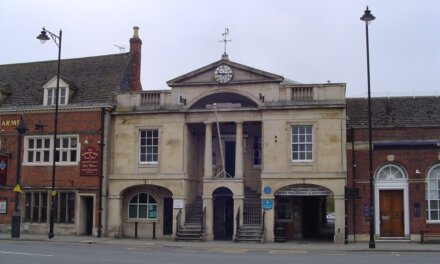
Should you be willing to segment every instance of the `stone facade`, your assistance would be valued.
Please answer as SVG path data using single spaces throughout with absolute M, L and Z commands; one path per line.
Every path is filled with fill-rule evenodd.
M 258 209 L 260 215 L 264 214 L 265 241 L 274 241 L 274 228 L 278 225 L 284 225 L 289 237 L 301 237 L 307 232 L 293 225 L 302 219 L 308 221 L 302 211 L 307 206 L 313 206 L 314 229 L 318 230 L 325 219 L 326 198 L 334 200 L 336 216 L 334 231 L 334 242 L 342 242 L 344 237 L 344 189 L 346 178 L 345 125 L 345 84 L 303 84 L 286 80 L 281 76 L 255 69 L 232 61 L 224 54 L 222 59 L 169 81 L 170 90 L 121 93 L 117 97 L 117 108 L 113 115 L 113 128 L 111 166 L 109 180 L 109 235 L 152 237 L 154 232 L 157 237 L 175 237 L 179 226 L 187 220 L 185 208 L 198 203 L 202 205 L 205 229 L 204 239 L 235 239 L 237 230 L 248 220 L 247 204 L 253 202 L 271 204 L 270 208 Z M 310 156 L 295 157 L 293 143 L 294 129 L 307 129 L 309 143 L 307 149 Z M 285 210 L 276 202 L 281 199 L 288 200 L 290 218 L 278 221 L 277 210 Z M 233 74 L 225 81 L 217 76 L 218 69 L 227 66 Z M 148 202 L 148 215 L 142 209 L 147 203 L 135 203 L 140 195 L 153 197 L 154 202 Z M 312 194 L 315 187 L 325 192 Z M 279 192 L 283 188 L 289 188 L 289 192 Z M 310 193 L 300 193 L 301 187 Z M 182 216 L 181 224 L 175 220 Z

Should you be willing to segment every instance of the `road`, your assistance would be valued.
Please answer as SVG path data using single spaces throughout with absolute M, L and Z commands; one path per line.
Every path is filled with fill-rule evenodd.
M 280 250 L 266 249 L 256 249 L 234 248 L 232 243 L 230 248 L 215 249 L 211 248 L 204 248 L 152 246 L 133 246 L 75 243 L 51 242 L 0 241 L 0 264 L 76 264 L 82 263 L 105 264 L 119 263 L 124 264 L 148 264 L 152 263 L 169 264 L 183 264 L 187 263 L 196 264 L 202 263 L 217 264 L 233 263 L 246 264 L 304 263 L 342 264 L 365 263 L 385 263 L 389 264 L 416 263 L 439 263 L 440 252 L 399 252 L 355 251 L 323 251 L 284 249 Z

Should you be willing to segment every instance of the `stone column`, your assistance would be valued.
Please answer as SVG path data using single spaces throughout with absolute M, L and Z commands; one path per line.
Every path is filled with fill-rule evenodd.
M 206 208 L 206 214 L 205 223 L 206 227 L 205 234 L 206 234 L 205 238 L 208 242 L 209 241 L 214 239 L 213 232 L 213 202 L 212 197 L 207 197 L 203 196 L 203 207 Z
M 212 172 L 213 174 L 212 165 L 212 123 L 205 123 L 205 143 L 204 164 L 204 178 L 208 178 L 210 179 L 213 177 Z
M 345 229 L 345 204 L 344 195 L 335 195 L 334 199 L 335 209 L 335 218 L 334 243 L 344 243 Z
M 264 216 L 265 230 L 265 241 L 268 242 L 274 242 L 274 230 L 275 220 L 274 222 L 275 216 L 275 201 L 274 197 L 266 197 L 263 199 L 272 199 L 272 209 L 265 210 Z
M 236 125 L 236 143 L 235 156 L 236 154 L 235 161 L 235 177 L 236 179 L 241 178 L 243 178 L 243 123 L 241 122 L 237 122 Z
M 122 197 L 120 196 L 110 196 L 109 199 L 109 210 L 108 233 L 109 237 L 114 237 L 118 238 L 122 237 L 122 216 Z
M 240 211 L 239 220 L 239 224 L 240 226 L 243 222 L 243 218 L 244 202 L 244 197 L 241 195 L 237 196 L 235 196 L 233 197 L 234 201 L 234 207 L 233 222 L 234 220 L 233 229 L 233 239 L 235 239 L 237 227 L 236 217 L 239 209 Z

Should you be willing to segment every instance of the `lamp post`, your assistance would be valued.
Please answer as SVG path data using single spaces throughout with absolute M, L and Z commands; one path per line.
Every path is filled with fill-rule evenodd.
M 20 236 L 21 214 L 19 209 L 20 191 L 21 193 L 20 182 L 21 157 L 22 137 L 24 133 L 28 130 L 25 125 L 22 114 L 20 117 L 20 121 L 16 129 L 17 131 L 17 150 L 16 173 L 16 185 L 13 191 L 15 192 L 15 202 L 14 211 L 12 216 L 11 233 L 11 238 L 19 238 Z
M 54 221 L 55 217 L 54 213 L 55 205 L 54 205 L 56 193 L 55 190 L 56 163 L 57 131 L 58 116 L 59 96 L 59 90 L 60 68 L 61 51 L 62 37 L 62 32 L 60 29 L 59 36 L 47 30 L 43 27 L 41 34 L 37 37 L 43 45 L 49 38 L 47 34 L 49 34 L 52 39 L 58 47 L 58 53 L 57 76 L 56 88 L 55 95 L 56 93 L 55 100 L 55 106 L 53 138 L 52 169 L 52 175 L 51 198 L 50 219 L 50 223 L 48 236 L 50 239 L 54 237 Z
M 363 15 L 360 19 L 365 22 L 366 30 L 366 43 L 367 65 L 367 72 L 368 94 L 368 137 L 369 145 L 368 149 L 369 153 L 369 174 L 370 196 L 370 233 L 369 248 L 375 248 L 375 240 L 374 236 L 375 224 L 375 217 L 374 194 L 373 169 L 372 141 L 372 135 L 371 102 L 370 79 L 369 47 L 369 33 L 368 29 L 369 23 L 375 19 L 375 16 L 373 16 L 367 6 L 366 10 L 365 10 Z

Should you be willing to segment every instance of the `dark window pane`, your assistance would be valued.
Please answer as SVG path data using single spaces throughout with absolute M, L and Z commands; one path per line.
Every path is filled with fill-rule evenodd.
M 140 193 L 139 196 L 139 203 L 147 203 L 148 201 L 148 194 L 144 193 Z

